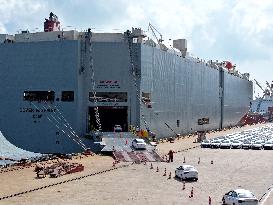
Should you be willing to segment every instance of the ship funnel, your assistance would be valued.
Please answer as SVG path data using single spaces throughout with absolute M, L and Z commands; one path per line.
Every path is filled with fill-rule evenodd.
M 181 52 L 183 57 L 185 57 L 187 52 L 187 40 L 185 39 L 176 39 L 178 40 L 173 40 L 173 47 L 177 49 Z
M 58 17 L 54 14 L 51 12 L 49 15 L 49 19 L 45 19 L 44 26 L 44 32 L 59 31 L 60 31 L 60 22 L 58 21 Z

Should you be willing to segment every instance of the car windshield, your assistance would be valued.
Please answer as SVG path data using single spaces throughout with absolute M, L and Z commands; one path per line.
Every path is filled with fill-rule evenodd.
M 183 170 L 190 170 L 195 168 L 192 166 L 187 166 L 183 168 L 185 169 Z
M 245 192 L 243 193 L 238 193 L 240 199 L 241 198 L 252 198 L 255 196 L 250 192 Z
M 233 141 L 233 143 L 241 143 L 238 141 Z
M 209 141 L 208 140 L 204 140 L 203 143 L 209 143 Z
M 142 139 L 136 139 L 134 140 L 138 143 L 144 143 L 144 140 Z
M 223 141 L 223 143 L 230 143 L 230 141 Z

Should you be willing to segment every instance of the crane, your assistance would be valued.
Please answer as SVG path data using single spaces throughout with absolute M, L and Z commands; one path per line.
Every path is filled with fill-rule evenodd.
M 149 23 L 148 30 L 148 31 L 151 30 L 153 34 L 153 35 L 156 39 L 159 45 L 163 42 L 162 35 L 151 23 Z M 159 39 L 155 32 L 157 32 L 160 36 L 160 37 Z
M 255 78 L 254 80 L 255 82 L 262 91 L 265 92 L 265 91 L 260 84 Z
M 258 86 L 263 92 L 263 96 L 259 99 L 257 106 L 256 112 L 259 112 L 260 110 L 261 104 L 265 96 L 266 96 L 270 95 L 270 91 L 267 89 L 263 89 L 259 82 L 255 79 L 254 80 L 255 82 Z M 268 81 L 267 83 L 266 81 L 268 87 L 269 84 Z
M 273 85 L 272 87 L 273 84 L 270 85 L 267 80 L 266 83 L 269 91 L 269 95 L 272 96 L 273 96 Z

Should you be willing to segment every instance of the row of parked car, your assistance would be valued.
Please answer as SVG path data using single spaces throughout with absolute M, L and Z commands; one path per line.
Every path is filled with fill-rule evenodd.
M 269 150 L 269 149 L 273 150 L 273 127 L 271 126 L 263 126 L 263 127 L 251 129 L 252 130 L 247 130 L 237 133 L 229 134 L 225 136 L 221 136 L 214 138 L 210 140 L 203 140 L 201 144 L 202 149 L 203 148 L 220 148 L 225 149 L 223 148 L 230 149 L 230 148 L 237 149 L 265 149 Z

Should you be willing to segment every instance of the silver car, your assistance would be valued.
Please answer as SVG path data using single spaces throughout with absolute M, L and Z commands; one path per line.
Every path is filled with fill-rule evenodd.
M 211 144 L 212 143 L 208 140 L 203 140 L 201 143 L 201 148 L 210 148 Z
M 221 142 L 220 147 L 222 149 L 226 148 L 230 149 L 231 145 L 231 142 L 229 140 L 225 140 Z
M 137 138 L 132 141 L 132 146 L 136 149 L 146 149 L 146 144 L 144 140 L 142 139 Z
M 265 150 L 273 149 L 273 141 L 268 141 L 263 145 L 265 146 L 263 146 Z
M 240 204 L 249 205 L 258 205 L 258 200 L 254 195 L 253 193 L 248 190 L 242 189 L 235 189 L 237 190 L 232 190 L 225 194 L 222 199 L 223 205 L 242 205 Z
M 215 140 L 211 142 L 211 148 L 219 148 L 221 143 L 221 141 L 219 140 Z
M 197 181 L 198 179 L 198 172 L 195 167 L 194 167 L 190 165 L 183 165 L 179 167 L 175 170 L 175 177 L 178 177 L 179 179 L 184 180 L 191 179 Z
M 238 141 L 233 141 L 231 144 L 231 148 L 234 148 L 232 149 L 237 148 L 239 149 L 242 148 L 242 144 L 244 144 L 242 142 L 237 140 Z
M 259 150 L 263 148 L 262 142 L 260 141 L 256 141 L 252 144 L 251 149 L 259 149 Z

